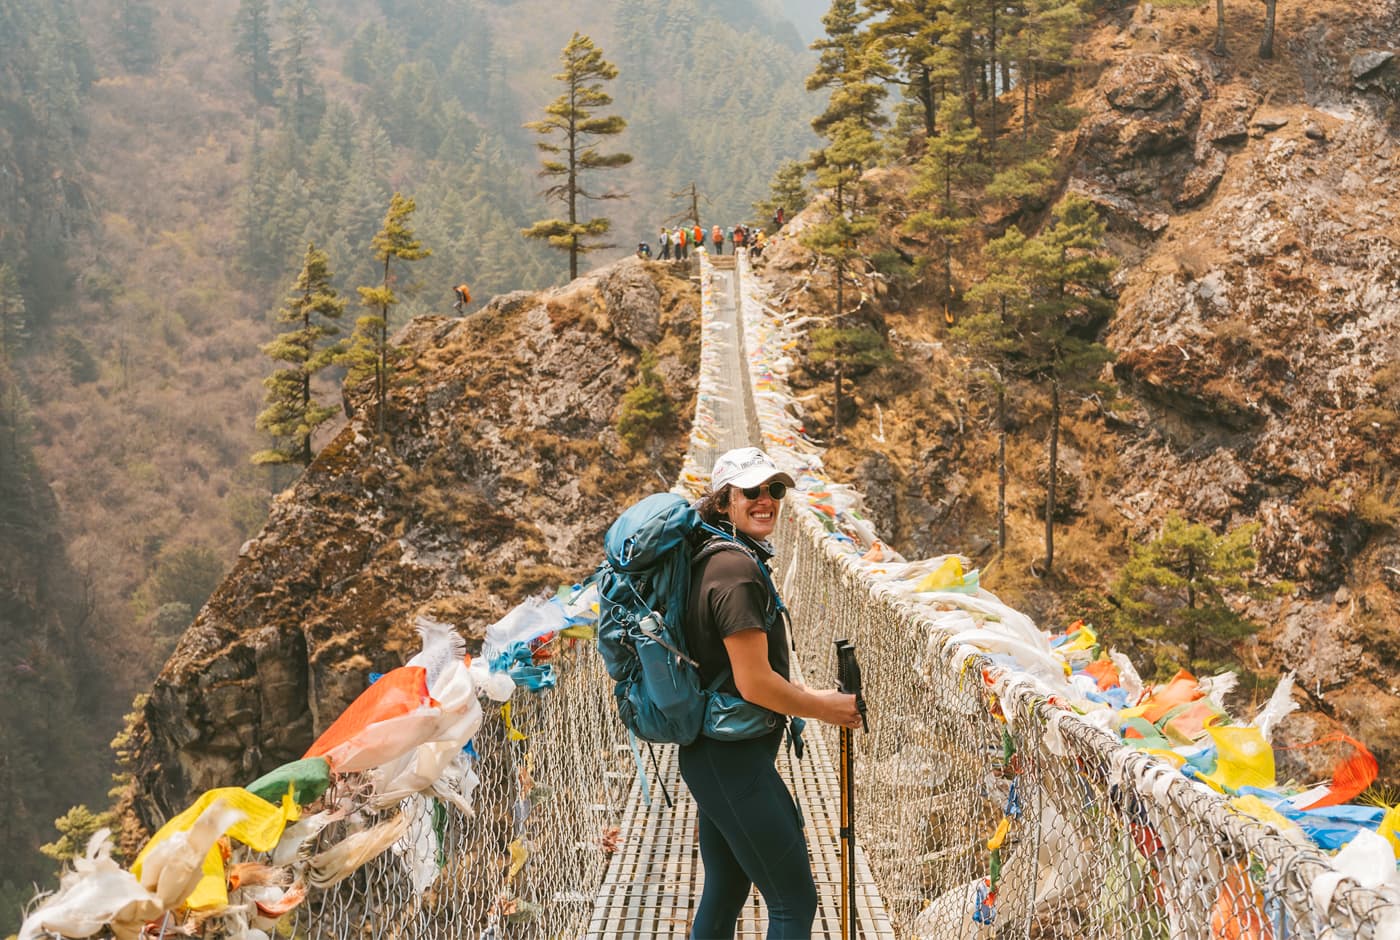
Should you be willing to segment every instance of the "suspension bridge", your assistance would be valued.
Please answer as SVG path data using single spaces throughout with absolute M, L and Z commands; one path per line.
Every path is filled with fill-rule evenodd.
M 911 596 L 881 578 L 825 516 L 789 499 L 776 536 L 775 580 L 794 615 L 795 663 L 812 686 L 831 686 L 836 672 L 833 638 L 850 638 L 860 652 L 871 715 L 869 733 L 855 735 L 857 870 L 856 935 L 865 939 L 1062 938 L 1264 940 L 1294 938 L 1400 938 L 1400 904 L 1335 872 L 1326 855 L 1300 834 L 1255 819 L 1158 758 L 1133 749 L 1054 692 L 1055 659 L 1037 673 L 1035 645 L 1005 638 L 1035 626 L 982 591 Z M 388 802 L 371 800 L 359 774 L 334 775 L 322 805 L 354 808 L 317 814 L 295 825 L 311 828 L 255 859 L 306 868 L 307 897 L 289 910 L 247 888 L 207 926 L 228 937 L 375 938 L 484 940 L 685 937 L 702 885 L 693 806 L 679 777 L 674 747 L 640 748 L 628 740 L 614 713 L 611 687 L 592 642 L 571 640 L 553 645 L 554 685 L 534 694 L 518 688 L 498 717 L 490 713 L 472 740 L 470 771 L 451 784 Z M 689 454 L 677 490 L 693 494 L 716 453 L 753 442 L 819 480 L 820 455 L 794 437 L 783 380 L 784 345 L 792 338 L 791 316 L 777 309 L 745 257 L 712 259 L 701 254 L 702 372 Z M 779 763 L 803 810 L 820 903 L 813 936 L 840 937 L 835 730 L 812 722 L 804 760 L 783 753 Z M 987 623 L 1007 627 L 1003 647 L 1027 646 L 1031 669 L 1018 670 L 969 642 Z M 741 938 L 763 937 L 764 909 L 755 894 L 740 922 Z
M 832 639 L 847 637 L 860 649 L 873 721 L 868 734 L 857 734 L 858 936 L 865 938 L 1189 938 L 1247 940 L 1391 936 L 1400 911 L 1380 893 L 1334 876 L 1326 856 L 1304 840 L 1249 817 L 1161 761 L 1135 750 L 1045 693 L 1042 684 L 950 639 L 947 613 L 968 617 L 960 600 L 940 615 L 887 589 L 834 540 L 817 515 L 788 509 L 776 535 L 775 579 L 793 612 L 798 661 L 811 685 L 830 686 L 836 670 Z M 418 825 L 429 844 L 379 857 L 354 878 L 312 898 L 298 915 L 297 935 L 343 938 L 349 930 L 394 937 L 683 938 L 702 886 L 692 805 L 679 778 L 672 748 L 635 751 L 614 719 L 608 682 L 589 644 L 562 653 L 559 684 L 546 694 L 514 697 L 513 728 L 483 727 L 480 798 L 476 818 L 442 817 L 427 801 L 404 811 L 440 815 L 434 826 Z M 783 358 L 784 322 L 742 254 L 736 259 L 702 259 L 702 376 L 688 464 L 691 485 L 719 452 L 748 442 L 780 450 L 791 429 L 781 425 L 773 363 Z M 820 901 L 814 936 L 839 937 L 834 730 L 810 723 L 811 752 L 800 762 L 783 753 L 781 768 L 803 807 Z M 405 856 L 438 859 L 433 885 L 422 891 L 412 883 Z M 755 895 L 740 923 L 740 937 L 763 936 L 763 908 Z

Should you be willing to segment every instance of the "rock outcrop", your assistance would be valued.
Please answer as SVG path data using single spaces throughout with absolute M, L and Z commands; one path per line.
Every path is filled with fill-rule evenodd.
M 613 432 L 622 395 L 634 385 L 640 351 L 655 351 L 679 415 L 691 414 L 698 363 L 698 295 L 689 281 L 672 277 L 664 266 L 628 260 L 589 275 L 558 291 L 504 295 L 465 319 L 423 318 L 412 322 L 395 338 L 400 350 L 385 438 L 376 438 L 369 388 L 346 389 L 357 418 L 324 448 L 295 485 L 277 498 L 264 532 L 243 546 L 239 561 L 187 631 L 156 682 L 136 733 L 136 779 L 128 809 L 147 827 L 205 787 L 242 783 L 300 754 L 366 685 L 369 673 L 396 667 L 417 647 L 410 623 L 421 612 L 452 623 L 471 639 L 529 594 L 581 578 L 599 561 L 602 533 L 626 501 L 666 486 L 679 468 L 686 428 L 680 423 L 646 455 L 631 456 Z

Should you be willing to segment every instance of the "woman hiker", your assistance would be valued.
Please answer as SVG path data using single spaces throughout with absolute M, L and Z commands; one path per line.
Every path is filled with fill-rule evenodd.
M 758 448 L 746 447 L 726 452 L 715 462 L 709 488 L 696 507 L 704 520 L 734 535 L 745 551 L 727 550 L 704 554 L 693 568 L 684 627 L 689 650 L 700 665 L 701 682 L 707 686 L 729 669 L 730 674 L 718 688 L 783 716 L 814 718 L 841 727 L 856 728 L 862 724 L 854 696 L 833 690 L 812 690 L 791 681 L 787 625 L 766 565 L 774 552 L 767 539 L 775 528 L 781 499 L 795 481 Z M 680 771 L 698 806 L 699 847 L 704 870 L 704 890 L 691 927 L 690 940 L 730 940 L 753 885 L 757 886 L 768 908 L 768 940 L 810 937 L 817 897 L 799 811 L 775 765 L 784 726 L 749 740 L 719 740 L 702 735 L 679 751 Z

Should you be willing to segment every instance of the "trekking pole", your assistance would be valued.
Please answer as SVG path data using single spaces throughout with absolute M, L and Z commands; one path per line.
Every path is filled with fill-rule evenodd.
M 841 916 L 841 933 L 843 940 L 855 940 L 857 932 L 856 913 L 854 775 L 853 730 L 841 727 L 839 734 L 840 754 L 839 778 L 841 826 L 840 830 L 842 899 Z M 855 695 L 857 707 L 861 715 L 863 729 L 868 733 L 865 704 L 862 693 L 861 673 L 855 654 L 854 646 L 847 639 L 835 640 L 838 669 L 838 691 Z

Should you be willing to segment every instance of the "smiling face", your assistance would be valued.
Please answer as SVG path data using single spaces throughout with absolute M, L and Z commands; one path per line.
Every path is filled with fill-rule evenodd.
M 744 534 L 757 541 L 765 540 L 770 536 L 776 524 L 778 514 L 779 502 L 771 498 L 769 488 L 766 483 L 760 488 L 758 498 L 749 500 L 738 487 L 729 486 L 729 502 L 726 514 L 736 531 Z

